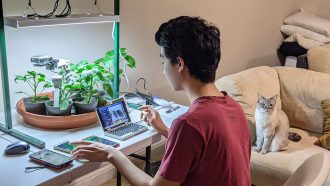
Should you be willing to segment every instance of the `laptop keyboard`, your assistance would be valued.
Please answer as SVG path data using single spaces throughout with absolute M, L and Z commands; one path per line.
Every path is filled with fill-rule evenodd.
M 128 124 L 123 126 L 119 128 L 112 130 L 110 133 L 117 136 L 123 136 L 127 134 L 142 131 L 140 130 L 145 130 L 146 126 L 140 125 L 136 123 L 130 123 Z

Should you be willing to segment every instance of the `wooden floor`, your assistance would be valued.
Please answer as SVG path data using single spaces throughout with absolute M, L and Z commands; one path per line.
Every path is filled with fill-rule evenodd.
M 153 149 L 152 150 L 152 154 L 151 152 L 152 157 L 152 161 L 157 161 L 162 159 L 164 153 L 164 149 L 165 149 L 164 145 L 161 145 Z M 133 159 L 132 162 L 138 167 L 142 170 L 143 170 L 144 166 L 144 161 Z M 116 178 L 114 178 L 109 181 L 103 184 L 102 186 L 116 186 Z M 122 186 L 130 186 L 130 185 L 123 176 L 122 178 Z

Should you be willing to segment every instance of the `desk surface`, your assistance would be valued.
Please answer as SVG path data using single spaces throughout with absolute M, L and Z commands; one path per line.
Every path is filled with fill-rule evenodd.
M 100 163 L 94 162 L 83 162 L 74 160 L 72 166 L 68 168 L 59 171 L 55 171 L 50 169 L 42 169 L 29 173 L 25 173 L 25 167 L 33 166 L 37 166 L 37 164 L 29 160 L 29 154 L 41 150 L 31 146 L 31 150 L 28 154 L 12 156 L 6 156 L 2 152 L 9 143 L 17 141 L 17 139 L 0 131 L 0 153 L 2 153 L 0 157 L 0 185 L 5 186 L 36 185 L 63 185 L 77 178 L 108 164 L 107 162 Z M 67 140 L 71 141 L 75 140 L 79 140 L 91 135 L 95 135 L 109 139 L 120 143 L 120 147 L 118 149 L 127 155 L 131 154 L 140 150 L 161 140 L 161 135 L 150 126 L 148 131 L 147 131 L 137 135 L 124 141 L 117 140 L 104 135 L 102 128 L 98 123 L 84 128 L 56 131 L 45 130 L 32 127 L 32 126 L 24 124 L 21 117 L 14 112 L 13 113 L 13 125 L 15 129 L 23 132 L 42 140 L 46 143 L 46 149 L 53 150 L 53 146 Z M 167 115 L 166 116 L 164 111 L 160 110 L 161 116 L 165 124 L 169 127 L 174 119 L 174 117 Z M 136 110 L 132 110 L 130 114 L 132 122 L 139 121 L 140 112 Z M 176 114 L 184 112 L 181 109 Z M 61 153 L 67 155 L 69 154 Z

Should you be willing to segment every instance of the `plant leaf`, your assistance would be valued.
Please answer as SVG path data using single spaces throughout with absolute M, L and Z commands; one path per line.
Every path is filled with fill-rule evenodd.
M 37 76 L 36 75 L 36 72 L 34 71 L 27 71 L 27 73 L 33 77 Z
M 136 63 L 134 58 L 132 56 L 128 55 L 124 58 L 126 59 L 128 64 L 127 65 L 131 68 L 135 68 L 136 67 Z
M 123 58 L 126 58 L 127 55 L 126 48 L 120 48 L 120 52 Z
M 69 104 L 69 100 L 65 99 L 63 100 L 61 100 L 59 104 L 60 108 L 60 110 L 66 110 L 68 108 Z
M 103 88 L 107 94 L 111 97 L 113 97 L 113 90 L 111 85 L 109 84 L 103 84 Z

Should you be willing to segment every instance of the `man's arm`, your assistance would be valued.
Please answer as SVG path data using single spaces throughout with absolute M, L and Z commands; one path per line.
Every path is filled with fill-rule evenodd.
M 158 174 L 153 178 L 148 175 L 135 166 L 123 153 L 112 147 L 100 143 L 94 142 L 81 141 L 71 142 L 71 144 L 79 145 L 72 151 L 72 155 L 74 159 L 84 159 L 96 162 L 108 161 L 114 165 L 117 169 L 127 180 L 130 184 L 138 186 L 177 186 L 181 184 L 179 182 L 175 182 L 169 181 L 163 178 Z

